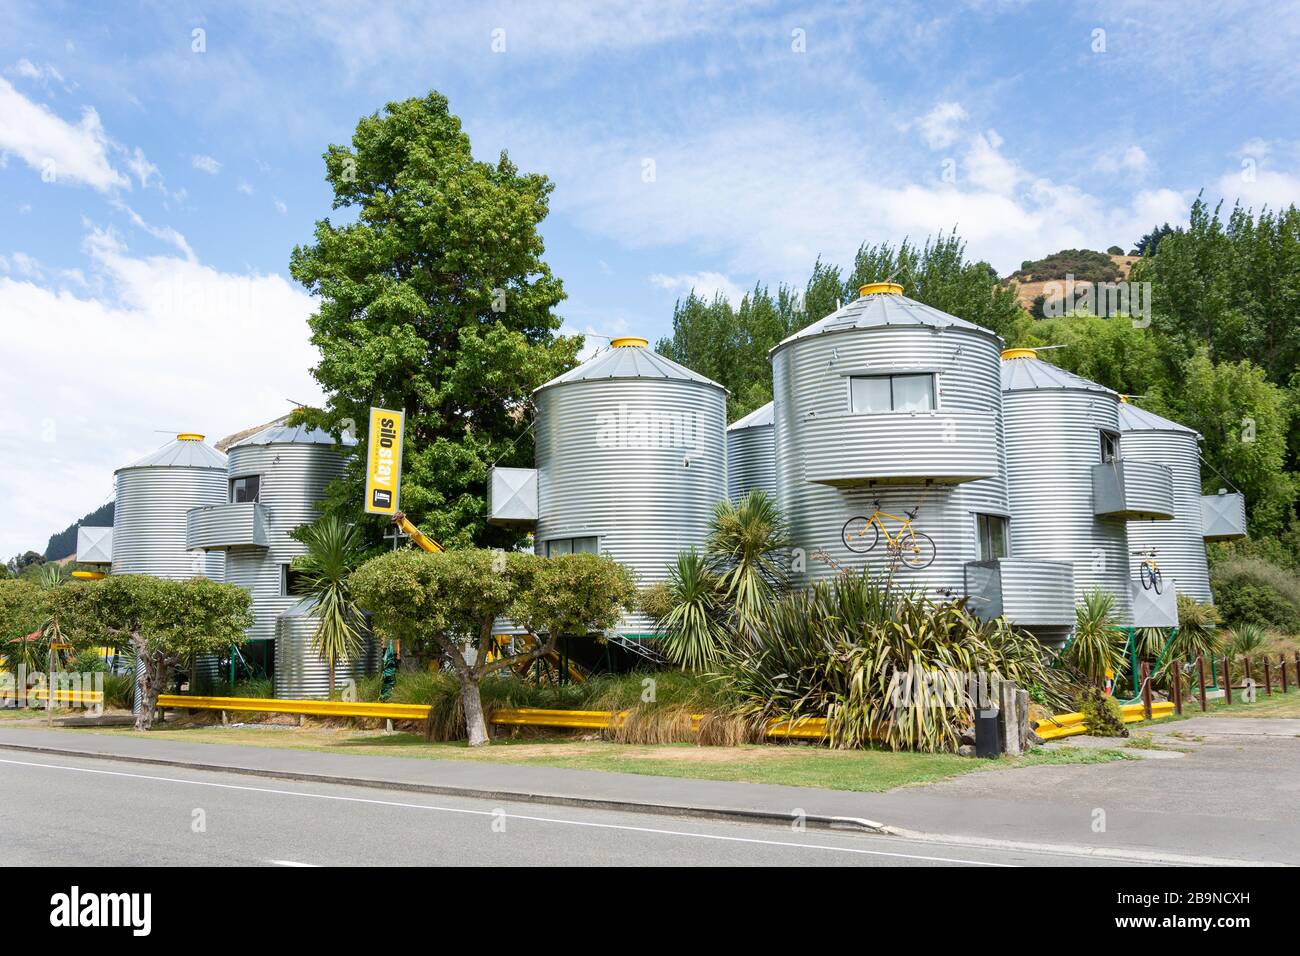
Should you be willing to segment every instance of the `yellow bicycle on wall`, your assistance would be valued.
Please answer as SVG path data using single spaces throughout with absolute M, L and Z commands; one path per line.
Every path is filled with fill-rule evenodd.
M 908 567 L 915 570 L 923 569 L 932 564 L 936 556 L 936 547 L 930 536 L 913 528 L 912 523 L 919 511 L 919 507 L 905 512 L 906 517 L 897 516 L 881 510 L 881 502 L 877 499 L 874 503 L 875 510 L 869 517 L 855 516 L 847 520 L 842 529 L 842 540 L 847 549 L 855 553 L 864 554 L 873 550 L 879 542 L 882 533 L 886 542 L 886 548 L 891 558 L 896 558 Z M 885 525 L 884 518 L 899 523 L 902 527 L 893 535 Z

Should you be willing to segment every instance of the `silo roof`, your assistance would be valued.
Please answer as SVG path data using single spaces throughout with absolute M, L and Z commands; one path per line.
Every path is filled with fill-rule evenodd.
M 538 387 L 534 393 L 559 385 L 583 381 L 596 381 L 610 379 L 649 379 L 689 381 L 727 391 L 722 385 L 679 364 L 643 346 L 622 345 L 600 352 L 585 362 Z
M 769 402 L 728 426 L 727 431 L 735 431 L 750 428 L 774 425 L 774 402 Z
M 227 457 L 202 441 L 202 436 L 174 439 L 156 451 L 130 464 L 124 466 L 116 471 L 138 468 L 169 467 L 227 470 Z
M 896 292 L 883 291 L 863 295 L 822 319 L 811 324 L 783 340 L 769 351 L 770 355 L 791 342 L 821 334 L 859 329 L 899 326 L 939 329 L 959 329 L 981 333 L 997 340 L 1002 341 L 994 332 L 976 324 L 952 315 Z
M 1192 428 L 1162 417 L 1152 412 L 1133 405 L 1128 402 L 1122 402 L 1119 411 L 1119 419 L 1121 431 L 1165 431 L 1192 434 L 1199 440 L 1202 436 Z
M 292 426 L 282 423 L 273 423 L 250 436 L 237 441 L 229 447 L 233 448 L 248 445 L 263 445 L 288 443 L 301 444 L 316 444 L 333 446 L 337 444 L 332 434 L 323 429 L 310 427 L 303 424 Z M 346 446 L 356 445 L 356 439 L 345 435 L 341 443 Z
M 1041 390 L 1066 390 L 1096 392 L 1118 397 L 1118 393 L 1104 386 L 1035 357 L 1004 358 L 1001 364 L 1001 384 L 1003 392 Z

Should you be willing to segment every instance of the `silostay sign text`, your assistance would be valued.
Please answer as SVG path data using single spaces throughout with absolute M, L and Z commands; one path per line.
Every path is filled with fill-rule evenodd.
M 366 513 L 393 515 L 399 508 L 404 412 L 371 407 L 369 420 L 365 507 Z

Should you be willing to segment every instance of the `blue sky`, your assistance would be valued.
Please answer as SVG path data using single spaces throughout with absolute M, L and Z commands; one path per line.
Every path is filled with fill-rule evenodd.
M 1065 246 L 1129 246 L 1154 223 L 1183 220 L 1197 191 L 1258 207 L 1300 201 L 1300 3 L 787 3 L 478 3 L 387 6 L 332 3 L 70 5 L 9 0 L 0 11 L 0 519 L 0 556 L 33 546 L 111 496 L 111 470 L 163 443 L 169 430 L 196 429 L 217 437 L 318 399 L 305 323 L 312 301 L 286 277 L 288 254 L 330 210 L 320 157 L 328 143 L 347 141 L 358 117 L 433 88 L 447 95 L 483 159 L 505 148 L 523 169 L 548 173 L 556 185 L 544 231 L 548 260 L 570 295 L 560 310 L 570 328 L 600 335 L 666 333 L 674 300 L 692 287 L 735 297 L 758 281 L 802 283 L 816 256 L 847 263 L 860 242 L 922 237 L 952 226 L 1002 273 Z

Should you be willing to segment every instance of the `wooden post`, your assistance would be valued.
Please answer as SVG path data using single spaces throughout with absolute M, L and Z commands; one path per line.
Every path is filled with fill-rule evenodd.
M 1140 668 L 1142 684 L 1141 687 L 1141 696 L 1143 708 L 1143 714 L 1144 720 L 1149 721 L 1152 719 L 1152 694 L 1150 676 L 1150 665 L 1148 661 L 1143 661 Z
M 1204 657 L 1198 656 L 1197 661 L 1197 665 L 1199 685 L 1199 693 L 1200 705 L 1202 712 L 1206 711 L 1208 708 L 1206 692 L 1206 677 Z
M 1175 661 L 1170 664 L 1170 671 L 1172 679 L 1173 700 L 1176 714 L 1181 716 L 1183 712 L 1182 687 L 1182 668 L 1180 662 Z
M 1281 682 L 1283 695 L 1288 693 L 1287 663 L 1284 653 L 1279 657 L 1279 669 L 1281 673 Z
M 1223 675 L 1224 699 L 1226 704 L 1232 705 L 1232 691 L 1233 687 L 1230 670 L 1230 657 L 1226 654 L 1223 658 Z
M 1250 682 L 1252 679 L 1252 673 L 1251 662 L 1249 656 L 1245 656 L 1243 659 L 1244 677 L 1246 682 Z
M 1266 655 L 1263 659 L 1264 678 L 1266 695 L 1271 696 L 1272 692 L 1271 673 L 1270 661 Z

